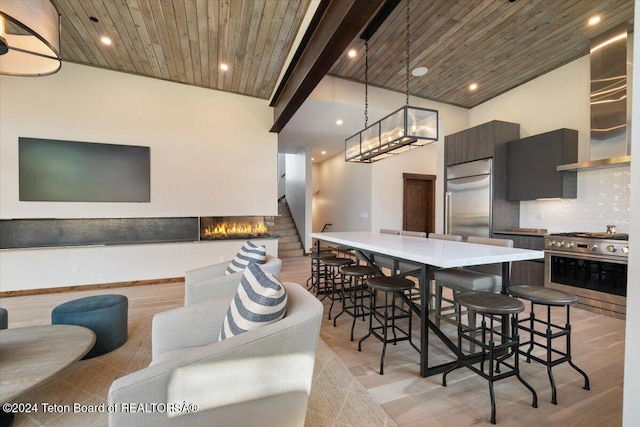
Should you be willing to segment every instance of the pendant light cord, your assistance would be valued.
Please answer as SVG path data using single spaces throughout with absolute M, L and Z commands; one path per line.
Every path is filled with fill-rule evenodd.
M 410 67 L 410 4 L 410 0 L 406 0 L 407 4 L 406 11 L 406 105 L 409 106 L 409 89 Z
M 366 130 L 368 123 L 368 53 L 369 49 L 368 44 L 368 40 L 365 40 L 365 111 L 364 109 L 365 123 L 364 127 Z

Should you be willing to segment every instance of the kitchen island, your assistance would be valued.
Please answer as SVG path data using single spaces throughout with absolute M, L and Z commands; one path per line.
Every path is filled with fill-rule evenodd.
M 322 241 L 354 248 L 363 259 L 369 259 L 370 254 L 380 254 L 402 261 L 412 262 L 419 265 L 419 274 L 420 306 L 406 297 L 405 301 L 420 318 L 421 341 L 420 364 L 420 375 L 425 377 L 441 373 L 453 365 L 456 361 L 429 367 L 429 328 L 457 356 L 458 348 L 429 318 L 428 303 L 431 296 L 428 284 L 429 267 L 446 268 L 498 263 L 503 263 L 503 292 L 506 292 L 509 279 L 509 262 L 544 258 L 544 253 L 540 251 L 461 242 L 368 232 L 328 232 L 326 233 L 310 233 L 311 237 L 316 239 L 318 246 Z

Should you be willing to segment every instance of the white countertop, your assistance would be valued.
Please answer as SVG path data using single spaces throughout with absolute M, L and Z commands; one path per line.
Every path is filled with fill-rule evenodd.
M 541 259 L 545 256 L 543 251 L 524 249 L 433 239 L 394 235 L 375 232 L 326 232 L 324 233 L 310 233 L 311 237 L 319 240 L 352 247 L 364 251 L 387 255 L 396 258 L 444 268 L 458 267 L 474 265 L 537 259 Z

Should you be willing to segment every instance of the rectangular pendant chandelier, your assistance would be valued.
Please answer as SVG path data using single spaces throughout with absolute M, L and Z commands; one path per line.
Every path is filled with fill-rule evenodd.
M 438 140 L 438 111 L 429 109 L 406 105 L 345 140 L 345 160 L 349 162 L 372 163 L 417 147 L 426 145 Z

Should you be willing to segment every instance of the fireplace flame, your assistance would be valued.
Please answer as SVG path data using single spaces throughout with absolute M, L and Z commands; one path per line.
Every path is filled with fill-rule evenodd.
M 250 223 L 246 222 L 242 223 L 228 223 L 224 222 L 213 226 L 206 227 L 203 231 L 203 236 L 211 238 L 226 238 L 236 236 L 259 236 L 268 234 L 267 226 L 263 223 Z

